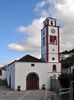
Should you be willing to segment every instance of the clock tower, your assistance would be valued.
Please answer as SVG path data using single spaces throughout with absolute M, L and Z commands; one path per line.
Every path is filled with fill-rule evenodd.
M 56 22 L 57 24 L 57 20 L 53 18 L 49 17 L 47 18 L 46 19 L 43 23 L 44 26 L 42 30 L 41 31 L 41 52 L 42 60 L 49 63 L 51 62 L 58 63 L 60 62 L 59 47 L 59 26 L 57 26 Z

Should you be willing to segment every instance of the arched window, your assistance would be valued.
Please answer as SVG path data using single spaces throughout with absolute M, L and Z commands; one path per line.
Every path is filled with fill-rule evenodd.
M 50 44 L 55 44 L 56 45 L 57 44 L 57 40 L 56 36 L 52 36 L 51 34 L 50 39 Z
M 0 76 L 2 76 L 2 69 L 0 69 Z
M 53 44 L 53 36 L 51 34 L 50 39 L 50 44 Z
M 56 72 L 56 65 L 53 65 L 53 72 Z
M 54 38 L 54 44 L 57 44 L 57 39 L 55 35 Z
M 53 21 L 51 21 L 51 25 L 53 25 Z

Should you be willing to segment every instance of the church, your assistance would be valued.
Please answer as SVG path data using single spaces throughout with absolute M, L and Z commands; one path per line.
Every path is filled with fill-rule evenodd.
M 57 79 L 59 75 L 60 73 L 61 75 L 61 68 L 60 57 L 59 53 L 60 49 L 59 35 L 59 26 L 57 24 L 57 20 L 54 18 L 48 17 L 44 20 L 43 25 L 43 27 L 41 31 L 41 59 L 39 59 L 30 55 L 27 55 L 23 57 L 18 60 L 16 60 L 6 66 L 6 75 L 7 83 L 10 88 L 14 90 L 18 90 L 17 89 L 19 86 L 21 90 L 29 90 L 42 89 L 42 88 L 44 85 L 46 89 L 50 89 L 50 79 L 53 78 Z

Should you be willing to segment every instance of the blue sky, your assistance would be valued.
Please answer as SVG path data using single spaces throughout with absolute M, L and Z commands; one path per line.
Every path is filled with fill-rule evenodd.
M 38 0 L 30 0 L 32 1 L 28 0 L 0 0 L 0 28 L 1 26 L 0 31 L 0 35 L 1 33 L 0 40 L 0 46 L 1 44 L 0 53 L 0 61 L 11 59 L 13 59 L 19 57 L 21 55 L 23 55 L 23 53 L 18 52 L 10 50 L 8 47 L 8 44 L 14 41 L 22 40 L 23 38 L 23 34 L 20 34 L 20 33 L 16 31 L 16 28 L 21 25 L 29 25 L 27 24 L 31 23 L 32 19 L 34 19 L 35 15 L 34 10 L 33 10 L 35 6 L 35 4 L 36 4 Z
M 60 29 L 60 51 L 74 49 L 74 0 L 39 0 L 0 0 L 0 35 L 1 33 L 0 40 L 0 64 L 5 64 L 23 56 L 27 54 L 30 54 L 37 57 L 41 57 L 41 51 L 40 46 L 41 48 L 41 42 L 40 38 L 41 34 L 41 30 L 43 26 L 43 22 L 47 16 L 52 17 L 59 19 L 58 20 L 58 24 L 62 26 Z

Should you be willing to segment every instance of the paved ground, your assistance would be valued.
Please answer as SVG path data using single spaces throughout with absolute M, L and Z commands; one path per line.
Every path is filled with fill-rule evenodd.
M 53 94 L 51 91 L 47 90 L 33 90 L 27 91 L 23 91 L 17 92 L 19 91 L 13 91 L 8 89 L 4 87 L 0 87 L 0 100 L 51 100 L 51 95 Z

